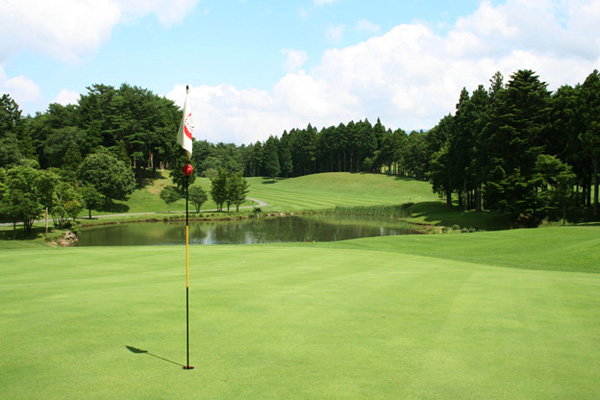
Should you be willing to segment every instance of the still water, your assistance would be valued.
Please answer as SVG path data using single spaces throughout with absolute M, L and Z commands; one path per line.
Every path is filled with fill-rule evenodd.
M 293 216 L 255 220 L 255 219 L 231 222 L 189 222 L 190 244 L 241 244 L 316 241 L 335 241 L 366 237 L 399 235 L 411 233 L 415 233 L 415 227 L 402 221 L 378 221 L 355 218 L 327 216 Z M 80 231 L 78 246 L 122 246 L 145 245 L 178 245 L 185 244 L 185 222 L 155 222 L 151 223 L 133 223 L 87 228 Z

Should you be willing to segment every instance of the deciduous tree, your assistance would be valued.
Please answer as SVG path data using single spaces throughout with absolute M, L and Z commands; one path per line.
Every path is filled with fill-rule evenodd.
M 211 178 L 211 189 L 210 193 L 213 200 L 217 206 L 217 211 L 222 211 L 223 205 L 227 200 L 228 196 L 228 187 L 227 183 L 228 177 L 228 172 L 224 168 L 220 168 L 214 178 Z
M 105 204 L 107 204 L 112 200 L 126 200 L 135 188 L 135 181 L 133 173 L 130 168 L 107 152 L 99 152 L 88 155 L 82 163 L 78 171 L 78 177 L 84 184 L 93 186 L 105 199 Z
M 172 186 L 167 186 L 161 190 L 159 194 L 160 198 L 167 204 L 168 208 L 168 213 L 170 213 L 171 209 L 171 204 L 177 201 L 178 200 L 182 198 L 181 194 L 177 189 L 176 187 Z
M 189 200 L 195 205 L 196 212 L 200 212 L 200 209 L 207 200 L 208 199 L 206 191 L 202 187 L 198 185 L 194 185 L 189 187 L 188 192 Z

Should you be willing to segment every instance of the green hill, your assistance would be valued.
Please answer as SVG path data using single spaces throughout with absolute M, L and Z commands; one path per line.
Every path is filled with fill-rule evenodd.
M 427 182 L 378 174 L 325 173 L 274 181 L 264 178 L 252 178 L 248 179 L 251 185 L 249 196 L 269 203 L 272 209 L 282 211 L 323 209 L 338 206 L 373 205 L 401 204 L 408 202 L 441 201 L 431 190 L 431 185 Z

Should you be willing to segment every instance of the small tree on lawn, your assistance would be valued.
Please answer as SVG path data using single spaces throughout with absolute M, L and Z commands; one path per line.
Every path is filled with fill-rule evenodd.
M 92 219 L 92 209 L 98 210 L 103 204 L 103 199 L 101 194 L 92 186 L 84 186 L 81 190 L 81 194 L 84 206 L 88 209 L 89 213 L 89 219 Z
M 62 228 L 69 218 L 75 218 L 72 216 L 82 210 L 80 194 L 75 190 L 74 186 L 67 182 L 59 182 L 54 191 L 54 198 L 50 212 L 54 221 L 55 227 Z M 74 202 L 76 203 L 71 203 L 67 208 L 67 203 Z
M 228 193 L 228 210 L 229 208 L 229 203 L 236 205 L 236 212 L 239 211 L 239 206 L 245 201 L 247 192 L 249 191 L 249 185 L 245 178 L 243 178 L 242 171 L 234 174 L 229 178 L 228 183 L 229 188 Z
M 161 190 L 160 194 L 159 194 L 161 199 L 168 205 L 168 213 L 170 213 L 170 210 L 171 204 L 175 202 L 181 198 L 181 196 L 176 187 L 172 186 L 168 186 Z
M 208 197 L 206 191 L 200 186 L 197 185 L 189 187 L 188 192 L 189 199 L 194 205 L 196 209 L 196 212 L 200 212 L 201 206 L 207 201 Z
M 218 170 L 217 177 L 211 179 L 211 196 L 213 200 L 217 205 L 217 210 L 222 212 L 223 204 L 227 201 L 228 193 L 227 181 L 228 179 L 228 173 L 225 169 L 221 168 Z
M 67 214 L 70 217 L 75 221 L 76 218 L 83 208 L 83 206 L 81 202 L 77 200 L 71 200 L 66 202 L 64 206 Z

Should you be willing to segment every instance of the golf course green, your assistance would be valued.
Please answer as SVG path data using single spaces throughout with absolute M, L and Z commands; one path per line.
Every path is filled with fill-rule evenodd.
M 487 232 L 393 236 L 324 243 L 190 246 L 190 362 L 194 370 L 183 370 L 186 359 L 185 305 L 185 246 L 54 248 L 28 245 L 0 247 L 0 397 L 4 399 L 454 399 L 597 399 L 600 385 L 600 225 L 569 226 Z M 289 207 L 296 182 L 254 183 L 252 197 Z M 329 205 L 334 201 L 309 188 L 302 200 Z M 390 204 L 387 196 L 366 189 L 372 196 L 363 204 Z M 349 188 L 339 194 L 360 197 L 360 190 Z M 406 195 L 397 202 L 424 201 Z M 279 183 L 289 194 L 277 194 Z

